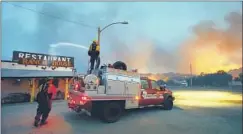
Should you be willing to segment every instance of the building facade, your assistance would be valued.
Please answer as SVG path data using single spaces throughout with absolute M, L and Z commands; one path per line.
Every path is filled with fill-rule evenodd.
M 14 51 L 13 54 L 13 61 L 1 61 L 1 97 L 2 99 L 10 94 L 15 93 L 26 93 L 30 95 L 30 101 L 33 102 L 39 90 L 38 88 L 41 82 L 44 79 L 48 77 L 53 77 L 54 81 L 54 85 L 56 86 L 58 92 L 56 98 L 63 99 L 67 98 L 67 95 L 69 86 L 72 82 L 74 66 L 74 57 L 56 56 L 24 52 Z

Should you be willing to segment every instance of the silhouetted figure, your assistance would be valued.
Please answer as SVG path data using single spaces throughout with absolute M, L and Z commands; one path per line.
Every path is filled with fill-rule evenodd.
M 37 112 L 35 118 L 34 126 L 38 127 L 39 123 L 41 124 L 39 125 L 43 125 L 47 123 L 46 121 L 48 117 L 52 107 L 52 98 L 54 97 L 56 90 L 55 86 L 52 83 L 52 79 L 48 79 L 41 85 L 40 86 L 40 90 L 37 95 L 37 104 L 38 102 Z
M 96 61 L 96 65 L 95 69 L 98 69 L 99 68 L 100 60 L 100 56 L 99 58 L 100 52 L 100 46 L 95 39 L 91 45 L 90 45 L 89 49 L 88 54 L 90 57 L 90 66 L 89 73 L 92 73 L 92 70 L 94 69 L 94 65 Z

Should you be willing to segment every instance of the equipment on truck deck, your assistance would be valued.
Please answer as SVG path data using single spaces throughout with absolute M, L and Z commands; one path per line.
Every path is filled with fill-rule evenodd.
M 109 123 L 116 122 L 121 117 L 122 113 L 125 109 L 129 109 L 140 108 L 151 106 L 163 106 L 163 108 L 167 110 L 171 110 L 173 106 L 173 102 L 174 98 L 171 91 L 165 88 L 160 88 L 156 81 L 146 78 L 140 77 L 140 74 L 136 71 L 131 71 L 121 70 L 113 68 L 106 66 L 102 66 L 101 69 L 96 70 L 91 74 L 86 75 L 84 78 L 84 91 L 82 92 L 76 90 L 70 89 L 69 92 L 68 103 L 68 107 L 77 112 L 85 112 L 86 114 L 98 117 L 104 121 Z

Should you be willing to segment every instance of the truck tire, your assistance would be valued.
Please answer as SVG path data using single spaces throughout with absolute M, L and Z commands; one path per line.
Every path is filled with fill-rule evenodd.
M 100 117 L 100 115 L 99 111 L 92 110 L 91 113 L 91 117 L 96 118 Z
M 113 123 L 119 120 L 122 114 L 123 110 L 122 106 L 119 103 L 113 102 L 109 103 L 105 103 L 103 106 L 103 107 L 100 117 L 103 122 L 109 123 Z
M 118 61 L 114 63 L 113 66 L 115 69 L 118 69 L 126 71 L 127 70 L 127 66 L 124 62 L 120 61 Z
M 167 97 L 169 98 L 166 98 L 162 105 L 163 105 L 163 109 L 166 110 L 172 110 L 173 106 L 173 99 L 171 97 Z
M 101 114 L 100 109 L 100 105 L 102 105 L 101 103 L 99 106 L 99 103 L 92 103 L 91 116 L 95 118 L 100 117 Z

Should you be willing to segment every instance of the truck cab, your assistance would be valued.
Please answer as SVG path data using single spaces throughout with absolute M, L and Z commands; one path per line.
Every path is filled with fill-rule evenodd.
M 142 77 L 141 80 L 141 95 L 140 99 L 139 104 L 141 107 L 154 106 L 163 104 L 164 101 L 168 99 L 172 100 L 171 103 L 174 99 L 174 98 L 171 91 L 165 88 L 158 85 L 156 81 L 156 80 L 151 79 L 144 77 Z M 170 107 L 166 107 L 166 109 L 171 110 L 173 105 L 168 106 Z
M 174 98 L 171 91 L 165 88 L 159 86 L 156 81 L 145 77 L 140 77 L 140 73 L 130 71 L 126 71 L 112 68 L 104 68 L 100 70 L 93 74 L 90 74 L 84 77 L 82 90 L 70 89 L 69 92 L 68 103 L 68 107 L 74 111 L 79 112 L 77 113 L 83 112 L 91 116 L 99 117 L 102 120 L 109 123 L 116 122 L 121 116 L 123 111 L 127 109 L 134 109 L 147 107 L 154 106 L 158 106 L 162 108 L 160 109 L 171 110 L 173 107 L 173 102 Z

